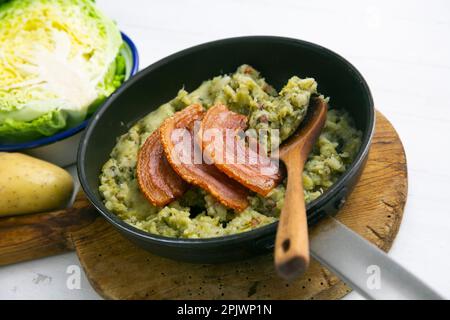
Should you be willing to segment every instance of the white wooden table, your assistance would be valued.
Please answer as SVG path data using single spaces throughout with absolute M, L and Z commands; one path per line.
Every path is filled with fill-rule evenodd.
M 273 35 L 293 37 L 317 43 L 341 54 L 357 67 L 369 83 L 377 106 L 393 123 L 402 138 L 408 158 L 409 178 L 409 194 L 403 222 L 390 255 L 428 283 L 446 297 L 450 298 L 450 211 L 448 207 L 450 182 L 450 100 L 448 96 L 450 79 L 450 2 L 430 0 L 426 1 L 298 1 L 262 0 L 246 1 L 232 0 L 222 1 L 200 0 L 193 1 L 179 0 L 152 1 L 144 0 L 97 0 L 98 5 L 119 23 L 120 28 L 136 42 L 140 55 L 142 68 L 176 51 L 200 43 L 227 37 L 246 35 Z M 73 265 L 78 266 L 79 262 L 74 252 L 62 255 L 0 268 L 0 299 L 99 299 L 82 274 L 80 289 L 69 289 L 67 268 Z M 346 299 L 359 299 L 359 294 L 351 293 Z

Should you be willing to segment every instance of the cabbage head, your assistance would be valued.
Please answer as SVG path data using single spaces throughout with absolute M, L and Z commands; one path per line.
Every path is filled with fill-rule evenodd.
M 92 0 L 18 0 L 0 1 L 0 143 L 24 141 L 54 134 L 59 131 L 75 126 L 80 123 L 107 97 L 123 82 L 125 70 L 124 58 L 119 53 L 123 42 L 117 25 L 100 11 Z

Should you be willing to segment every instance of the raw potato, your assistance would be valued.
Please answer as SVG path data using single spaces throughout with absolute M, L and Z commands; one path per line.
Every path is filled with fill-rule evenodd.
M 73 189 L 73 181 L 71 175 L 61 168 L 47 162 L 19 153 L 8 153 L 0 152 L 0 216 L 41 212 L 59 208 L 65 205 L 71 196 Z

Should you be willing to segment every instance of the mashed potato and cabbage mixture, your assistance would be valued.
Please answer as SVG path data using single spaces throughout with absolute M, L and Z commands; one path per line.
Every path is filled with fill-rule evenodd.
M 297 128 L 305 115 L 312 96 L 318 96 L 316 80 L 309 78 L 302 79 L 295 76 L 289 80 L 279 93 L 265 81 L 256 70 L 247 65 L 242 65 L 234 74 L 218 76 L 205 82 L 198 88 L 190 93 L 182 89 L 174 99 L 160 107 L 139 121 L 125 134 L 121 136 L 111 154 L 111 158 L 104 164 L 100 178 L 100 190 L 106 207 L 126 222 L 146 232 L 170 237 L 189 238 L 203 238 L 223 236 L 248 231 L 273 222 L 277 220 L 283 206 L 285 190 L 285 181 L 276 187 L 265 197 L 252 193 L 248 200 L 250 204 L 243 212 L 236 212 L 224 206 L 202 189 L 193 186 L 179 199 L 162 208 L 154 206 L 146 200 L 139 188 L 136 173 L 136 166 L 139 149 L 151 133 L 158 128 L 164 120 L 192 103 L 201 103 L 206 109 L 218 103 L 226 104 L 233 111 L 244 114 L 248 117 L 249 129 L 279 129 L 279 136 L 268 138 L 268 143 L 281 142 L 288 138 Z M 347 112 L 333 109 L 328 112 L 326 124 L 307 161 L 303 174 L 303 180 L 306 203 L 316 199 L 335 182 L 353 161 L 361 145 L 361 132 L 355 128 Z

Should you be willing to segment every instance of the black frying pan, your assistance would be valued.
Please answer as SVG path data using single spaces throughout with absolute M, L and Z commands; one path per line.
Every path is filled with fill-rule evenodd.
M 211 42 L 190 48 L 174 54 L 149 66 L 125 83 L 94 115 L 81 141 L 78 153 L 78 170 L 81 183 L 86 195 L 102 215 L 125 236 L 141 247 L 153 253 L 173 259 L 199 263 L 215 263 L 242 259 L 272 250 L 277 226 L 275 223 L 247 232 L 224 237 L 205 239 L 178 239 L 149 234 L 130 226 L 105 208 L 98 190 L 100 172 L 116 142 L 116 138 L 123 134 L 138 120 L 165 102 L 173 98 L 183 85 L 189 92 L 199 86 L 203 81 L 220 74 L 234 72 L 239 65 L 247 63 L 259 70 L 269 83 L 279 90 L 291 76 L 314 77 L 319 85 L 319 91 L 325 95 L 331 97 L 330 104 L 335 108 L 346 109 L 354 119 L 357 127 L 363 132 L 362 147 L 354 162 L 335 184 L 320 197 L 307 205 L 308 223 L 312 225 L 325 216 L 335 214 L 358 181 L 366 161 L 374 129 L 374 108 L 371 93 L 361 74 L 347 61 L 335 53 L 323 47 L 304 41 L 286 38 L 266 36 L 253 36 L 227 39 Z

